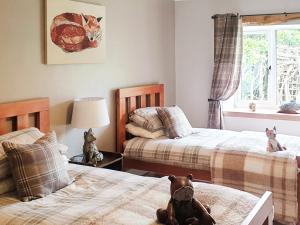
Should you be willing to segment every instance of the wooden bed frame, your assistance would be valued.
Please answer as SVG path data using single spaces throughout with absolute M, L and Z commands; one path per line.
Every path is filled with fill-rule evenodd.
M 143 86 L 130 88 L 118 89 L 115 97 L 116 101 L 117 115 L 117 152 L 123 153 L 124 150 L 123 143 L 132 137 L 126 133 L 125 126 L 128 121 L 129 115 L 131 112 L 138 108 L 141 108 L 153 106 L 164 106 L 164 84 L 157 84 L 155 85 Z M 211 176 L 209 171 L 185 168 L 163 164 L 147 162 L 139 160 L 124 158 L 124 168 L 132 168 L 142 170 L 150 171 L 165 175 L 172 174 L 183 176 L 187 174 L 192 173 L 195 178 L 207 181 L 211 181 Z
M 129 114 L 133 111 L 138 108 L 142 108 L 152 106 L 164 106 L 164 84 L 154 84 L 154 85 L 134 87 L 128 88 L 124 88 L 116 90 L 115 95 L 117 115 L 116 121 L 117 131 L 116 143 L 118 152 L 123 153 L 124 149 L 123 145 L 125 141 L 130 139 L 132 137 L 126 133 L 125 126 L 129 119 Z M 211 175 L 209 171 L 185 168 L 174 166 L 158 163 L 144 162 L 146 161 L 132 159 L 124 157 L 124 169 L 135 169 L 155 172 L 163 175 L 167 175 L 172 174 L 180 176 L 184 176 L 187 174 L 192 173 L 195 179 L 211 182 Z M 300 176 L 298 173 L 298 202 L 300 202 Z M 256 213 L 255 219 L 251 220 L 246 224 L 262 224 L 256 220 Z M 298 225 L 300 225 L 300 207 L 298 207 Z M 268 202 L 273 200 L 270 200 L 270 195 L 265 195 L 261 198 L 266 198 Z M 298 165 L 300 165 L 300 159 L 297 158 L 298 162 Z M 269 217 L 268 220 L 269 220 L 268 224 L 272 224 Z M 264 221 L 266 218 L 264 216 Z
M 39 99 L 34 99 L 0 104 L 0 135 L 13 131 L 29 128 L 31 125 L 29 120 L 31 114 L 34 118 L 34 124 L 33 126 L 38 128 L 45 133 L 49 131 L 50 124 L 49 117 L 49 98 L 37 98 Z M 9 119 L 12 123 L 11 129 L 9 128 L 8 123 Z
M 15 102 L 7 103 L 0 103 L 0 132 L 3 134 L 13 131 L 19 130 L 30 127 L 29 115 L 33 113 L 35 125 L 34 126 L 38 128 L 43 132 L 48 132 L 50 123 L 49 116 L 49 98 L 41 98 L 39 99 L 35 99 Z M 143 88 L 139 87 L 140 88 L 127 89 L 129 92 L 117 90 L 117 96 L 122 96 L 122 98 L 117 98 L 118 107 L 125 107 L 131 99 L 131 103 L 135 101 L 135 105 L 141 107 L 151 105 L 151 106 L 158 105 L 163 106 L 163 93 L 164 89 L 163 85 L 156 85 L 152 86 L 148 86 Z M 266 192 L 260 199 L 259 201 L 243 222 L 242 225 L 252 225 L 265 224 L 270 225 L 274 223 L 272 222 L 273 216 L 273 212 L 272 193 Z M 118 138 L 120 134 L 122 139 L 118 141 L 125 141 L 125 124 L 127 120 L 124 114 L 128 115 L 129 111 L 118 108 L 118 121 L 124 125 L 124 129 L 118 129 Z M 9 130 L 7 124 L 7 120 L 12 120 L 13 124 L 12 129 Z M 131 96 L 131 92 L 140 94 L 138 96 L 145 95 L 142 97 Z M 119 151 L 123 151 L 123 148 L 118 148 Z M 184 174 L 179 171 L 177 169 L 178 174 Z M 132 110 L 136 107 L 128 107 Z M 150 97 L 146 95 L 150 92 Z M 124 142 L 119 142 L 117 143 L 121 144 Z M 124 97 L 128 95 L 131 97 Z M 122 147 L 122 145 L 118 146 Z

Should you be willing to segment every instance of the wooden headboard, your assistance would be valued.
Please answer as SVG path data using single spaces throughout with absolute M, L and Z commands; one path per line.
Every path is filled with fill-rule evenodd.
M 45 133 L 49 131 L 50 122 L 49 119 L 49 98 L 40 98 L 38 99 L 34 99 L 14 102 L 6 103 L 0 103 L 0 134 L 4 134 L 13 131 L 24 129 L 30 127 L 30 123 L 29 116 L 33 114 L 34 120 L 34 127 L 38 128 Z M 12 124 L 11 129 L 9 129 L 7 120 L 12 120 Z
M 139 86 L 140 87 L 125 88 L 116 90 L 115 96 L 117 113 L 117 119 L 116 123 L 117 129 L 117 151 L 123 153 L 123 144 L 127 139 L 128 136 L 126 134 L 125 126 L 128 121 L 129 114 L 137 108 L 141 108 L 153 106 L 164 106 L 164 84 L 155 84 L 157 85 Z

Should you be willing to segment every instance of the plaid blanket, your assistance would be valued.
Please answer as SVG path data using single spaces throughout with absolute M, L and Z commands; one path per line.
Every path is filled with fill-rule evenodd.
M 277 137 L 281 144 L 287 148 L 287 151 L 274 153 L 266 153 L 267 139 L 264 132 L 253 132 L 249 131 L 237 132 L 207 129 L 194 129 L 193 134 L 185 138 L 173 140 L 174 139 L 161 138 L 153 140 L 138 138 L 132 139 L 126 143 L 125 153 L 125 157 L 147 161 L 179 166 L 186 168 L 190 168 L 211 171 L 212 178 L 214 183 L 228 186 L 249 192 L 259 196 L 266 191 L 272 191 L 275 204 L 275 218 L 276 220 L 294 224 L 297 219 L 297 164 L 295 158 L 296 155 L 300 155 L 300 137 L 284 135 L 278 135 Z
M 126 142 L 124 153 L 124 157 L 134 159 L 155 163 L 160 163 L 194 169 L 210 171 L 210 158 L 212 150 L 214 150 L 218 144 L 236 136 L 237 132 L 221 130 L 193 128 L 193 134 L 180 139 L 170 139 L 166 137 L 162 137 L 157 139 L 149 139 L 137 137 Z
M 70 165 L 69 173 L 76 178 L 74 183 L 52 194 L 40 199 L 29 202 L 19 202 L 13 194 L 0 195 L 0 225 L 56 225 L 61 224 L 66 225 L 70 224 L 75 225 L 156 225 L 156 209 L 166 207 L 170 196 L 169 191 L 169 180 L 165 177 L 160 179 L 158 178 L 142 177 L 126 173 L 90 167 L 86 167 L 77 165 Z M 248 193 L 233 189 L 216 185 L 203 183 L 194 183 L 195 195 L 201 202 L 211 205 L 212 213 L 218 225 L 240 225 L 257 202 L 258 198 Z
M 212 155 L 211 164 L 211 173 L 213 183 L 231 187 L 251 193 L 257 196 L 261 196 L 265 191 L 269 191 L 273 192 L 273 199 L 275 210 L 275 220 L 276 220 L 285 224 L 296 224 L 297 222 L 298 211 L 297 196 L 297 163 L 295 159 L 292 155 L 284 155 L 268 153 L 262 153 L 247 151 L 241 151 L 224 149 L 215 151 Z

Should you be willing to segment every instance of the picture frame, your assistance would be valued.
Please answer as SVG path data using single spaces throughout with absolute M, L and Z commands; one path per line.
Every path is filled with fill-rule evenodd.
M 74 64 L 101 63 L 105 62 L 106 54 L 106 16 L 105 7 L 103 6 L 80 2 L 69 0 L 46 0 L 46 13 L 45 17 L 46 35 L 46 64 Z

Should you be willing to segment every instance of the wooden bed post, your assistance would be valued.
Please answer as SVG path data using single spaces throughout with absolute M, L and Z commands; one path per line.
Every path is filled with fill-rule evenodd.
M 128 120 L 129 114 L 136 109 L 139 108 L 158 106 L 164 107 L 164 84 L 157 84 L 155 85 L 142 86 L 129 88 L 120 89 L 116 90 L 115 94 L 116 108 L 116 113 L 117 119 L 116 124 L 117 128 L 116 143 L 117 152 L 123 153 L 123 144 L 126 140 L 126 132 L 125 127 Z
M 123 143 L 126 139 L 126 130 L 125 132 L 126 119 L 125 115 L 126 115 L 125 107 L 126 105 L 125 98 L 120 98 L 120 90 L 117 90 L 116 92 L 116 96 L 117 114 L 117 152 L 119 152 L 121 153 L 123 149 Z
M 260 199 L 259 201 L 243 222 L 242 225 L 258 225 L 262 224 L 267 225 L 272 225 L 273 223 L 273 208 L 272 193 L 267 191 L 264 194 Z

